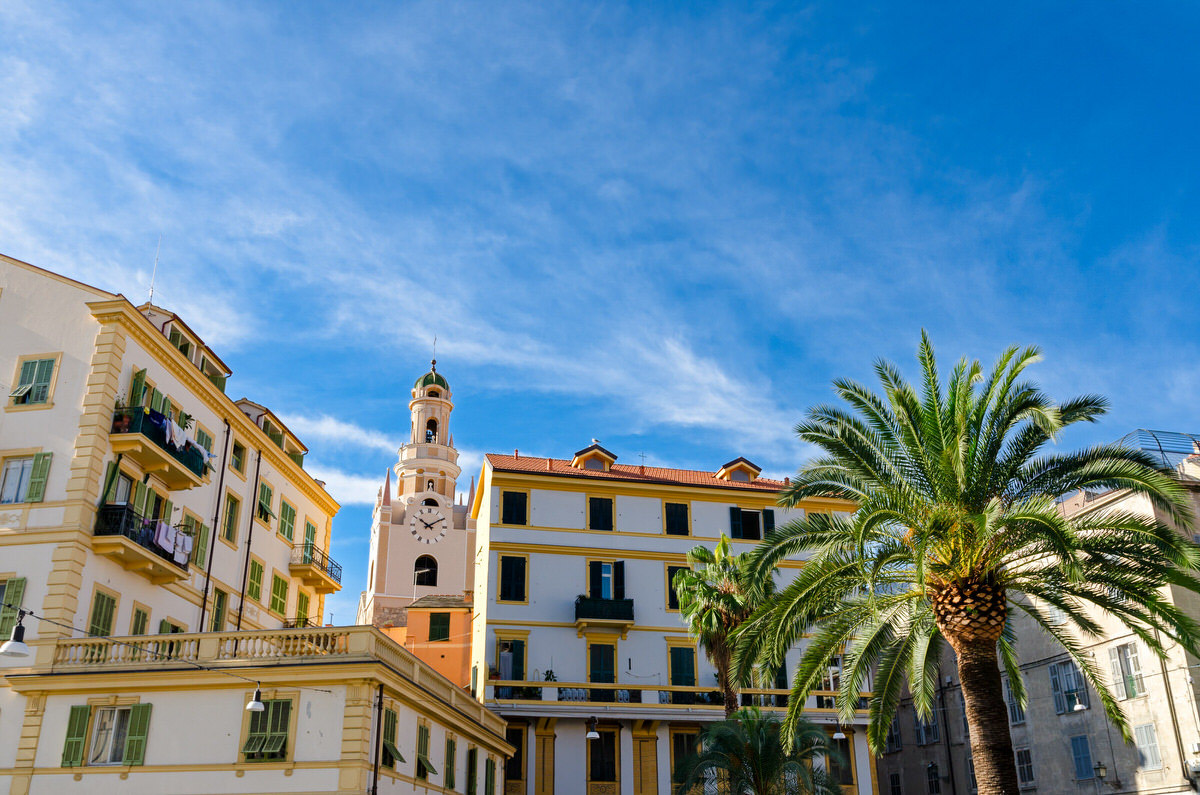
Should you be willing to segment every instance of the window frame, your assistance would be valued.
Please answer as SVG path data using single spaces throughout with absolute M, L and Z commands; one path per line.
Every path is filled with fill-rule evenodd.
M 1164 765 L 1161 749 L 1161 745 L 1158 740 L 1156 724 L 1151 721 L 1133 727 L 1135 749 L 1138 755 L 1140 770 L 1153 771 L 1163 770 Z M 1147 760 L 1139 735 L 1139 730 L 1149 729 L 1150 738 L 1153 742 L 1152 747 L 1157 761 L 1152 764 Z
M 267 709 L 261 712 L 252 712 L 243 710 L 243 722 L 237 750 L 237 764 L 246 764 L 250 765 L 293 762 L 294 758 L 297 735 L 296 731 L 299 713 L 299 690 L 286 690 L 270 689 L 262 690 L 261 701 Z M 283 702 L 290 702 L 287 731 L 283 749 L 283 756 L 275 759 L 247 759 L 246 747 L 250 738 L 250 727 L 256 715 L 269 716 L 270 708 L 269 702 Z M 248 702 L 254 697 L 254 691 L 245 691 L 243 701 Z M 262 720 L 269 720 L 268 716 Z
M 287 619 L 287 606 L 290 601 L 291 596 L 290 579 L 280 574 L 278 570 L 273 568 L 270 594 L 267 606 L 268 611 L 273 615 L 282 619 Z M 276 610 L 276 583 L 282 581 L 285 586 L 283 601 L 283 605 L 281 610 Z
M 19 462 L 28 462 L 27 472 L 22 487 L 19 475 L 16 499 L 10 502 L 0 502 L 0 505 L 9 506 L 19 506 L 27 504 L 27 499 L 35 465 L 36 453 L 23 451 L 7 451 L 0 459 L 0 499 L 2 499 L 3 489 L 6 482 L 10 465 Z
M 254 497 L 253 520 L 266 528 L 270 529 L 272 520 L 278 521 L 278 515 L 273 508 L 276 498 L 275 487 L 264 477 L 259 480 L 257 491 Z M 267 501 L 264 508 L 264 488 L 266 493 Z M 261 514 L 266 513 L 266 518 Z
M 531 526 L 531 489 L 511 488 L 504 487 L 500 489 L 499 514 L 500 521 L 498 524 L 517 527 L 527 527 Z M 519 494 L 524 495 L 525 499 L 524 510 L 524 521 L 520 523 L 509 522 L 505 520 L 505 496 L 509 494 Z
M 246 591 L 247 597 L 257 604 L 263 604 L 263 588 L 265 577 L 265 562 L 256 556 L 251 555 L 249 566 L 247 572 L 247 587 Z M 258 570 L 257 594 L 253 593 L 254 587 L 254 573 L 256 565 Z
M 600 740 L 588 741 L 586 757 L 586 780 L 590 788 L 593 783 L 601 784 L 606 783 L 618 784 L 618 792 L 621 778 L 620 739 L 620 725 L 601 724 L 596 727 L 596 731 L 600 734 Z M 612 765 L 613 777 L 609 779 L 598 779 L 593 777 L 593 763 L 592 750 L 603 748 L 603 739 L 606 734 L 612 735 L 613 756 Z
M 686 570 L 692 568 L 685 563 L 667 561 L 663 563 L 664 568 L 665 588 L 665 595 L 664 608 L 667 613 L 681 613 L 681 607 L 678 602 L 678 597 L 672 586 L 672 570 Z M 673 595 L 675 598 L 676 606 L 672 608 L 671 604 Z
M 673 498 L 664 498 L 661 500 L 662 528 L 663 535 L 677 538 L 692 537 L 692 521 L 691 500 L 681 502 Z M 668 519 L 668 507 L 674 505 L 683 506 L 685 515 L 684 533 L 672 533 L 669 528 L 670 526 Z
M 249 448 L 234 435 L 231 441 L 229 460 L 229 469 L 245 480 L 246 470 L 246 460 L 248 456 Z M 238 458 L 237 451 L 240 446 L 242 451 L 240 469 L 237 462 Z
M 290 545 L 294 544 L 294 540 L 297 521 L 300 515 L 295 505 L 283 498 L 282 493 L 279 500 L 280 504 L 278 516 L 278 521 L 277 534 L 282 538 Z M 284 509 L 290 509 L 291 515 L 291 527 L 289 531 L 285 533 L 285 516 L 288 511 Z
M 120 593 L 112 589 L 97 583 L 93 585 L 92 597 L 89 601 L 87 637 L 101 637 L 112 636 L 118 620 L 120 605 Z M 92 630 L 96 607 L 97 598 L 102 595 L 114 601 L 107 631 L 101 635 L 92 634 Z
M 1014 760 L 1017 770 L 1018 783 L 1020 788 L 1031 788 L 1036 786 L 1036 769 L 1033 762 L 1032 755 L 1032 749 L 1029 747 L 1019 747 L 1014 749 Z M 1026 763 L 1021 762 L 1021 754 L 1025 754 L 1027 759 Z M 1028 780 L 1024 775 L 1024 768 L 1028 767 Z
M 7 397 L 5 404 L 5 411 L 27 411 L 51 409 L 54 407 L 54 398 L 61 368 L 63 351 L 22 355 L 18 357 L 16 363 L 8 395 L 18 390 L 20 382 L 21 372 L 25 362 L 49 360 L 53 362 L 45 399 L 39 403 L 16 402 L 20 397 Z
M 516 721 L 510 721 L 505 728 L 505 738 L 507 742 L 512 742 L 507 738 L 510 732 L 519 735 L 519 743 L 513 756 L 504 758 L 501 763 L 504 771 L 504 779 L 507 787 L 508 782 L 518 782 L 524 784 L 527 780 L 527 773 L 528 739 L 529 727 L 527 723 Z M 519 775 L 515 777 L 509 777 L 509 766 L 515 760 Z
M 529 605 L 530 575 L 530 555 L 526 553 L 498 552 L 497 557 L 497 581 L 496 604 Z M 503 598 L 503 562 L 504 558 L 523 558 L 524 564 L 523 599 L 517 600 Z
M 1090 739 L 1088 735 L 1082 735 L 1068 736 L 1068 745 L 1072 758 L 1072 765 L 1073 779 L 1076 781 L 1090 781 L 1095 778 L 1094 767 L 1094 758 L 1090 746 Z M 1076 740 L 1083 740 L 1083 746 L 1087 751 L 1087 755 L 1086 776 L 1079 776 L 1081 769 L 1079 763 L 1079 758 L 1076 753 Z
M 451 617 L 452 613 L 448 611 L 438 611 L 429 613 L 429 619 L 428 642 L 433 643 L 449 642 L 450 638 Z M 437 637 L 435 637 L 434 630 L 434 618 L 439 619 L 439 625 L 444 618 L 444 627 L 438 627 L 444 632 L 439 632 Z
M 238 550 L 238 540 L 240 536 L 240 510 L 243 504 L 243 499 L 227 486 L 222 506 L 222 522 L 217 537 L 225 544 L 235 550 Z M 231 516 L 230 505 L 231 499 L 236 507 Z M 232 528 L 232 538 L 228 537 L 226 532 Z
M 616 497 L 613 495 L 609 495 L 590 493 L 585 494 L 585 529 L 590 532 L 603 532 L 610 533 L 616 531 Z M 593 499 L 598 500 L 607 500 L 610 504 L 610 527 L 606 528 L 593 527 L 592 504 Z

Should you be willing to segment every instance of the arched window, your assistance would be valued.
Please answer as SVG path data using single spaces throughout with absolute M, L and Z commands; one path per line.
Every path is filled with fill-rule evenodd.
M 435 491 L 435 482 L 432 478 L 427 480 L 426 489 L 428 491 Z
M 423 555 L 417 558 L 414 567 L 414 584 L 420 586 L 436 586 L 438 565 L 436 560 L 431 556 L 427 555 Z
M 426 443 L 437 443 L 438 423 L 436 419 L 431 419 L 427 421 L 426 432 Z
M 440 397 L 440 393 L 436 390 L 431 389 L 427 393 L 428 397 L 433 397 L 435 398 Z
M 428 498 L 423 501 L 422 505 L 427 506 L 438 506 L 437 500 L 432 498 Z

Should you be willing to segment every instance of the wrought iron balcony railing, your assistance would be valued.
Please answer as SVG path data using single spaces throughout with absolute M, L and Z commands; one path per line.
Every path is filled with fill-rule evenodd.
M 302 543 L 294 546 L 291 559 L 291 565 L 312 566 L 318 568 L 336 583 L 340 584 L 342 576 L 342 567 L 332 559 L 314 543 Z
M 189 471 L 201 479 L 205 476 L 207 468 L 206 456 L 196 447 L 188 446 L 179 449 L 169 443 L 166 425 L 155 423 L 142 407 L 116 409 L 110 434 L 141 434 L 167 453 Z
M 632 599 L 603 599 L 580 596 L 575 600 L 575 621 L 586 620 L 598 620 L 634 622 L 634 608 Z
M 95 536 L 123 536 L 148 551 L 152 552 L 174 566 L 187 571 L 188 565 L 186 561 L 180 563 L 175 560 L 173 550 L 166 550 L 155 543 L 156 522 L 144 518 L 130 506 L 117 504 L 106 504 L 99 509 L 94 532 Z

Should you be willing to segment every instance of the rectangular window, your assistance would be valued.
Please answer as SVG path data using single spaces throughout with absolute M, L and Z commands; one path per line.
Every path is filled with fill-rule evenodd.
M 444 785 L 445 789 L 453 791 L 456 785 L 456 742 L 452 737 L 447 737 L 445 745 L 444 768 Z
M 266 761 L 286 759 L 292 701 L 288 699 L 263 700 L 264 711 L 251 713 L 246 742 L 242 750 L 246 761 Z
M 523 725 L 517 724 L 506 729 L 506 739 L 515 749 L 513 754 L 505 760 L 505 782 L 524 782 L 524 751 L 525 729 Z
M 296 617 L 298 626 L 306 626 L 309 619 L 310 596 L 303 591 L 299 591 L 297 597 L 297 602 Z
M 1163 767 L 1159 749 L 1155 725 L 1151 723 L 1134 727 L 1135 744 L 1139 755 L 1140 768 L 1147 770 L 1159 770 Z
M 485 760 L 484 783 L 484 789 L 485 795 L 495 795 L 496 764 L 495 760 L 489 757 Z
M 695 687 L 696 683 L 696 658 L 695 649 L 690 647 L 674 646 L 669 648 L 669 667 L 670 685 L 675 686 Z M 688 695 L 680 693 L 674 693 L 673 696 Z
M 624 561 L 588 561 L 588 596 L 593 599 L 616 600 L 625 600 L 625 566 Z
M 18 383 L 10 394 L 10 398 L 13 405 L 26 405 L 43 404 L 47 402 L 54 369 L 55 359 L 46 359 L 26 360 L 22 362 L 18 377 Z
M 526 557 L 500 555 L 500 581 L 499 600 L 509 602 L 526 602 L 526 571 L 527 561 Z
M 667 610 L 679 611 L 680 607 L 678 593 L 675 586 L 675 577 L 678 572 L 687 570 L 687 566 L 667 566 L 667 582 L 666 586 L 667 596 Z
M 306 520 L 305 522 L 304 541 L 309 551 L 307 554 L 310 554 L 315 544 L 316 526 L 313 522 Z
M 1049 665 L 1049 673 L 1056 714 L 1062 714 L 1075 711 L 1076 706 L 1089 707 L 1090 703 L 1089 695 L 1080 672 L 1073 662 L 1069 660 Z
M 112 634 L 112 626 L 116 605 L 116 598 L 102 591 L 97 591 L 94 596 L 89 624 L 88 635 L 93 636 L 108 636 Z
M 761 539 L 760 515 L 759 512 L 742 510 L 742 539 L 748 539 L 757 540 Z
M 617 782 L 617 731 L 601 729 L 599 733 L 599 739 L 587 741 L 588 754 L 588 782 Z
M 902 742 L 899 724 L 898 717 L 894 717 L 889 726 L 885 741 L 884 753 L 893 753 L 902 750 Z
M 927 790 L 928 795 L 940 795 L 940 771 L 937 763 L 930 763 L 926 768 Z
M 528 525 L 528 496 L 525 492 L 505 491 L 502 494 L 502 514 L 501 523 L 508 525 Z
M 28 457 L 12 458 L 4 460 L 2 474 L 0 478 L 0 504 L 10 504 L 24 502 L 26 498 L 33 469 L 33 456 Z
M 272 506 L 273 502 L 273 489 L 268 485 L 260 482 L 258 500 L 256 510 L 256 518 L 265 523 L 269 523 L 275 516 Z
M 614 527 L 613 499 L 602 497 L 588 497 L 589 517 L 588 529 L 599 531 L 612 531 Z
M 467 751 L 466 760 L 466 795 L 477 795 L 478 753 L 476 748 L 469 747 Z
M 238 517 L 240 510 L 240 501 L 231 494 L 227 494 L 226 497 L 224 524 L 222 528 L 222 538 L 231 543 L 236 543 L 237 535 Z
M 88 766 L 123 765 L 143 765 L 151 704 L 137 704 L 128 706 L 91 708 L 85 705 L 73 706 L 70 711 L 67 734 L 62 763 L 64 767 L 74 767 L 83 763 L 83 745 L 89 717 L 91 717 L 92 729 L 87 762 Z
M 224 591 L 218 588 L 214 588 L 213 594 L 212 618 L 211 631 L 216 632 L 220 632 L 224 630 L 228 600 L 228 594 Z
M 296 516 L 296 509 L 286 501 L 281 500 L 279 516 L 279 533 L 285 537 L 289 542 L 293 541 Z
M 144 609 L 135 607 L 133 613 L 131 625 L 131 635 L 143 635 L 147 633 L 149 618 L 149 613 Z
M 1006 677 L 1003 682 L 1005 699 L 1008 709 L 1010 725 L 1019 725 L 1024 723 L 1026 719 L 1025 710 L 1017 700 L 1013 691 L 1010 680 Z
M 940 731 L 938 723 L 936 710 L 930 712 L 929 720 L 922 719 L 914 710 L 914 723 L 916 735 L 916 744 L 920 746 L 939 742 L 940 738 Z
M 1032 759 L 1031 750 L 1027 748 L 1016 749 L 1015 757 L 1018 775 L 1018 779 L 1020 786 L 1032 786 L 1035 782 L 1034 769 Z
M 680 731 L 671 733 L 671 759 L 672 781 L 678 783 L 682 781 L 681 768 L 682 763 L 690 757 L 696 750 L 699 737 L 698 732 L 684 731 Z
M 286 614 L 289 586 L 287 580 L 273 573 L 270 606 L 270 610 L 278 615 L 282 616 Z
M 211 453 L 212 452 L 213 440 L 210 434 L 202 428 L 197 427 L 195 433 L 196 441 L 207 451 Z
M 1070 737 L 1070 744 L 1076 780 L 1091 780 L 1094 774 L 1089 741 L 1087 735 Z
M 431 613 L 429 624 L 429 642 L 435 642 L 448 641 L 450 636 L 450 613 Z
M 901 775 L 898 773 L 889 773 L 889 795 L 902 795 Z
M 589 682 L 598 683 L 615 683 L 615 646 L 611 644 L 599 643 L 593 643 L 588 646 L 589 662 Z M 610 689 L 597 689 L 590 691 L 590 700 L 601 702 L 614 701 L 615 691 Z
M 231 465 L 237 472 L 244 474 L 245 470 L 246 448 L 240 442 L 234 441 L 230 457 Z
M 828 760 L 830 772 L 833 780 L 844 787 L 851 786 L 854 782 L 849 738 L 831 739 L 833 754 L 829 755 Z
M 247 589 L 247 593 L 250 598 L 256 601 L 261 601 L 262 595 L 262 587 L 264 572 L 264 565 L 259 561 L 252 559 L 250 563 Z
M 669 535 L 675 535 L 686 536 L 690 535 L 690 527 L 687 503 L 665 503 L 665 532 Z
M 417 752 L 416 779 L 427 780 L 430 775 L 437 775 L 437 770 L 432 764 L 429 756 L 430 730 L 427 725 L 419 725 L 417 737 Z
M 381 765 L 394 770 L 397 762 L 403 763 L 406 761 L 398 750 L 396 743 L 398 719 L 398 713 L 391 709 L 385 709 L 383 723 L 383 751 L 381 757 Z
M 1137 646 L 1134 641 L 1109 648 L 1110 665 L 1114 685 L 1118 699 L 1125 700 L 1146 694 L 1138 657 Z

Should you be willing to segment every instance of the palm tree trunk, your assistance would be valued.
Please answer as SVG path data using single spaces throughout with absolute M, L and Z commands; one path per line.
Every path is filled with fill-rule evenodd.
M 726 720 L 730 718 L 739 708 L 738 695 L 732 686 L 730 675 L 731 663 L 731 651 L 727 648 L 721 646 L 713 650 L 712 657 L 714 666 L 717 670 L 718 684 L 722 694 Z
M 987 639 L 965 641 L 949 638 L 957 656 L 957 663 L 970 733 L 971 753 L 979 795 L 1018 795 L 1019 788 L 995 641 Z

